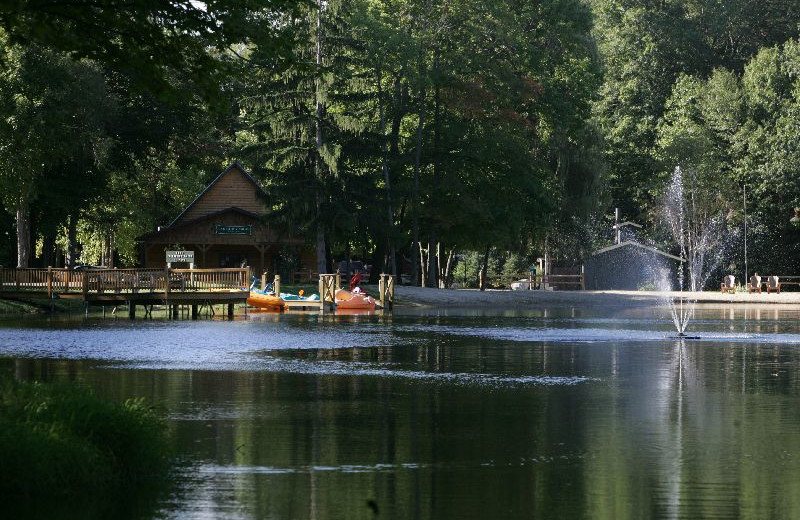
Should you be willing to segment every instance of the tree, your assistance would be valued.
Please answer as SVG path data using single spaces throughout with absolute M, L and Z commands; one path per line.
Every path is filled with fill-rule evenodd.
M 39 47 L 22 48 L 18 46 L 5 46 L 3 59 L 7 68 L 0 82 L 0 92 L 4 101 L 0 109 L 0 133 L 4 145 L 0 149 L 0 180 L 5 207 L 16 214 L 19 267 L 28 267 L 31 257 L 31 205 L 45 188 L 44 177 L 48 172 L 77 167 L 80 173 L 91 172 L 103 152 L 104 122 L 111 111 L 110 100 L 106 95 L 104 79 L 96 67 L 86 63 L 80 63 Z

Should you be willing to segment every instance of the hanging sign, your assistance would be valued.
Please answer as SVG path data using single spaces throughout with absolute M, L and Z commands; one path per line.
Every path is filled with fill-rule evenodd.
M 214 233 L 220 235 L 252 235 L 252 225 L 228 225 L 216 224 L 214 228 Z
M 194 262 L 194 251 L 166 251 L 166 261 L 168 264 L 181 262 L 193 264 Z

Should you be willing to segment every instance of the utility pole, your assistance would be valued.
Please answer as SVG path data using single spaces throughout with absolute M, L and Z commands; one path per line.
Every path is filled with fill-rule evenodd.
M 621 242 L 621 229 L 626 226 L 632 226 L 641 229 L 642 227 L 641 225 L 628 221 L 620 222 L 620 212 L 619 208 L 615 208 L 615 223 L 613 227 L 615 231 L 615 245 L 619 245 Z
M 749 280 L 748 264 L 747 251 L 747 223 L 746 200 L 746 185 L 743 185 L 743 199 L 744 221 L 744 252 L 745 274 L 745 285 Z

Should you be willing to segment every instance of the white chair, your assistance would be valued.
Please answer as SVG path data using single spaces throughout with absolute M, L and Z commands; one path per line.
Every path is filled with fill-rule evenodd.
M 735 277 L 732 275 L 728 275 L 723 278 L 723 282 L 721 284 L 721 292 L 725 293 L 730 292 L 735 292 L 736 287 L 735 286 Z
M 780 284 L 778 276 L 769 276 L 767 282 L 767 293 L 775 292 L 779 294 L 781 289 L 781 284 Z

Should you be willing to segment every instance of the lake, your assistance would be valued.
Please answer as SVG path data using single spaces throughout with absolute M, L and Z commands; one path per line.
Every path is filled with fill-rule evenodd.
M 156 517 L 174 519 L 280 519 L 663 518 L 800 518 L 800 310 L 779 307 L 700 306 L 688 328 L 696 340 L 673 339 L 672 320 L 664 309 L 647 305 L 637 307 L 532 309 L 527 311 L 443 310 L 398 310 L 391 316 L 340 316 L 308 314 L 250 314 L 231 321 L 64 317 L 0 319 L 0 369 L 21 379 L 76 380 L 92 386 L 98 394 L 116 400 L 143 395 L 165 414 L 180 462 L 175 492 L 158 504 Z

